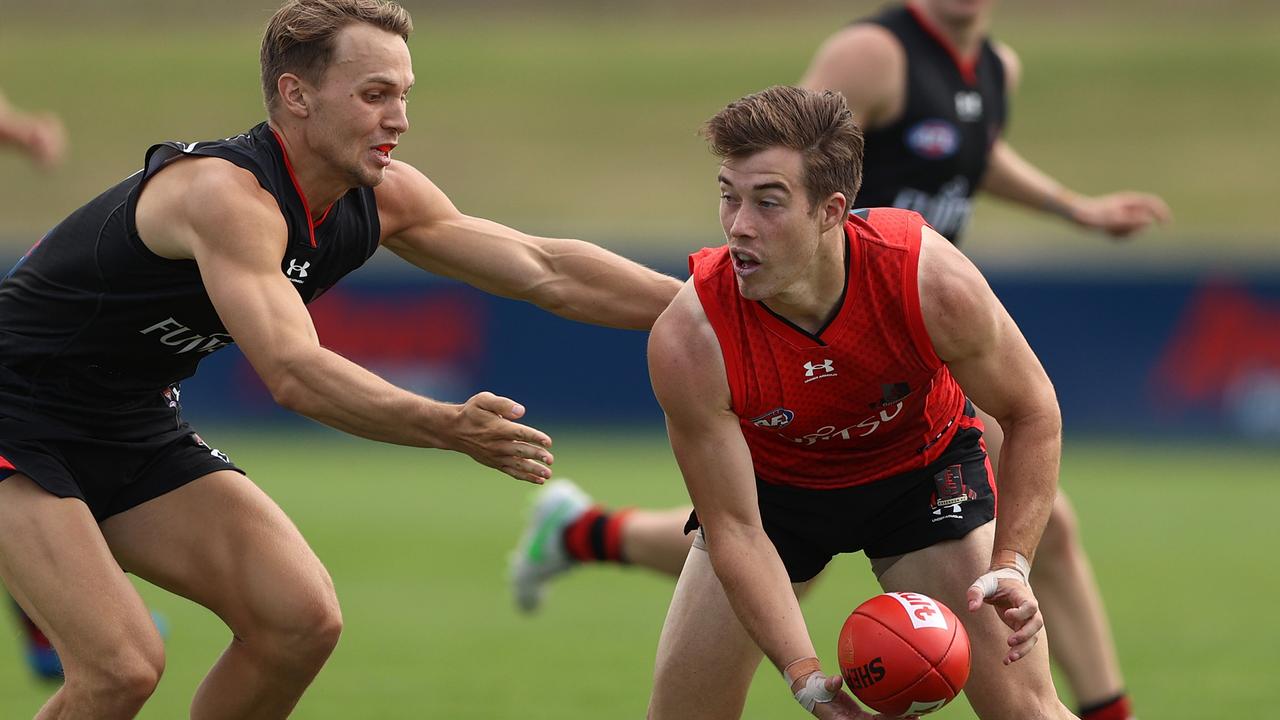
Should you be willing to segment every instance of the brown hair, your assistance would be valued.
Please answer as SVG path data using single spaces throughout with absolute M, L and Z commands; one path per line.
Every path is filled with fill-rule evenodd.
M 265 101 L 269 112 L 277 99 L 277 81 L 283 73 L 293 73 L 314 84 L 320 81 L 332 57 L 334 39 L 341 30 L 352 23 L 366 23 L 398 35 L 407 41 L 412 29 L 412 21 L 407 11 L 398 4 L 385 0 L 288 0 L 270 20 L 264 33 L 260 53 L 261 75 Z
M 851 208 L 861 183 L 864 141 L 861 131 L 854 121 L 843 96 L 831 91 L 814 91 L 788 86 L 775 86 L 730 103 L 703 125 L 702 133 L 709 142 L 713 153 L 722 158 L 743 158 L 774 147 L 786 147 L 800 152 L 803 158 L 804 179 L 812 206 L 835 192 L 844 193 Z

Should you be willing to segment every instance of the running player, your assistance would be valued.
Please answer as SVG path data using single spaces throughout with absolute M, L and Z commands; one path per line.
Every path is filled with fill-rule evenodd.
M 381 0 L 289 0 L 269 21 L 260 52 L 268 121 L 225 140 L 152 145 L 140 170 L 71 214 L 30 251 L 0 284 L 0 579 L 57 649 L 67 680 L 37 715 L 41 718 L 132 718 L 152 694 L 165 663 L 161 639 L 126 571 L 211 609 L 227 624 L 234 639 L 197 690 L 190 714 L 203 718 L 278 718 L 289 714 L 336 644 L 343 623 L 330 576 L 290 520 L 225 454 L 206 443 L 183 419 L 178 382 L 194 373 L 201 358 L 235 341 L 279 404 L 342 431 L 385 442 L 457 451 L 520 480 L 539 483 L 550 475 L 550 437 L 517 421 L 525 410 L 514 401 L 483 392 L 460 405 L 438 402 L 398 388 L 321 346 L 305 306 L 383 246 L 426 270 L 460 279 L 487 291 L 532 302 L 568 318 L 623 328 L 649 328 L 680 284 L 585 242 L 534 237 L 460 212 L 423 174 L 391 157 L 408 124 L 405 105 L 414 77 L 407 42 L 412 20 L 400 6 Z
M 870 718 L 820 667 L 792 586 L 812 579 L 835 554 L 864 550 L 885 590 L 922 592 L 960 610 L 972 644 L 972 671 L 964 692 L 980 718 L 1073 718 L 1057 698 L 1039 631 L 1044 626 L 1027 574 L 1056 493 L 1061 423 L 1053 388 L 1031 349 L 974 266 L 915 212 L 883 208 L 849 212 L 860 182 L 863 138 L 840 94 L 776 86 L 731 103 L 708 122 L 705 133 L 720 163 L 720 218 L 728 245 L 695 253 L 690 260 L 692 278 L 654 326 L 648 348 L 653 389 L 665 412 L 670 442 L 696 510 L 688 526 L 699 530 L 678 581 L 659 644 L 649 718 L 738 718 L 762 650 L 803 707 L 819 718 Z M 997 524 L 995 491 L 970 398 L 992 411 L 1008 437 Z M 949 500 L 946 522 L 935 521 L 943 499 Z
M 987 37 L 993 0 L 916 0 L 843 28 L 819 49 L 801 84 L 807 88 L 836 90 L 844 94 L 866 136 L 863 184 L 855 203 L 861 207 L 895 206 L 918 211 L 941 235 L 957 243 L 970 217 L 972 199 L 978 188 L 1035 211 L 1055 214 L 1080 226 L 1124 238 L 1170 217 L 1162 199 L 1146 193 L 1120 192 L 1093 197 L 1073 192 L 1025 160 L 1001 137 L 1008 112 L 1008 98 L 1020 79 L 1020 64 L 1012 49 Z M 512 563 L 513 588 L 518 605 L 527 611 L 538 606 L 546 581 L 584 561 L 626 562 L 675 575 L 681 569 L 690 541 L 682 530 L 688 509 L 615 511 L 596 505 L 570 481 L 556 480 L 543 489 Z M 1086 720 L 1126 720 L 1132 714 L 1099 590 L 1079 536 L 1078 523 L 1068 499 L 1059 494 L 1043 539 L 1035 580 L 1054 640 L 1051 647 Z M 1001 429 L 987 417 L 987 443 L 994 465 L 999 465 Z M 563 542 L 531 545 L 534 538 L 563 538 Z M 545 530 L 553 519 L 560 529 Z

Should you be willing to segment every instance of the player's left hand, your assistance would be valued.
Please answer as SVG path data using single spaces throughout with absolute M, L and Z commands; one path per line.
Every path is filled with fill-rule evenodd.
M 1123 191 L 1100 196 L 1080 198 L 1072 213 L 1072 218 L 1080 225 L 1105 232 L 1115 238 L 1126 238 L 1147 228 L 1154 223 L 1164 224 L 1172 219 L 1171 210 L 1161 198 L 1152 194 L 1128 191 Z
M 1001 620 L 1014 631 L 1008 639 L 1010 650 L 1003 662 L 1007 665 L 1027 655 L 1036 644 L 1039 631 L 1043 628 L 1044 622 L 1036 599 L 1027 581 L 1027 574 L 1019 568 L 1006 567 L 994 569 L 982 575 L 967 590 L 968 611 L 973 612 L 980 610 L 985 603 L 994 606 Z

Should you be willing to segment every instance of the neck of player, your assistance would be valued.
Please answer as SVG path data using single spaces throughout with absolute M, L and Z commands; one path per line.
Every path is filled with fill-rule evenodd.
M 271 125 L 281 140 L 290 165 L 294 180 L 299 191 L 304 197 L 313 223 L 318 223 L 333 204 L 355 186 L 345 174 L 334 172 L 331 165 L 310 149 L 301 130 L 272 120 Z
M 837 313 L 846 286 L 846 260 L 847 244 L 844 225 L 840 224 L 824 233 L 817 249 L 811 261 L 794 282 L 777 294 L 766 299 L 763 303 L 771 310 L 809 333 L 815 334 L 827 326 Z
M 941 12 L 928 1 L 913 2 L 912 6 L 923 15 L 930 25 L 945 38 L 962 58 L 972 58 L 978 51 L 987 32 L 988 18 L 985 11 L 966 16 L 952 15 Z

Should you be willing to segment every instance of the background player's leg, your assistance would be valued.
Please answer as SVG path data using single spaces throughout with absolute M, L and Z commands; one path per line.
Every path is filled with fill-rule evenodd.
M 39 487 L 25 475 L 15 474 L 0 482 L 0 575 L 16 600 L 51 641 L 61 657 L 65 671 L 65 682 L 38 713 L 37 718 L 81 719 L 133 718 L 156 687 L 164 666 L 163 644 L 142 600 L 115 561 L 88 507 L 77 499 L 58 498 Z
M 1100 591 L 1088 557 L 1084 550 L 1075 513 L 1068 499 L 1059 491 L 1037 551 L 1031 580 L 1051 638 L 1051 656 L 1061 670 L 1079 707 L 1106 710 L 1099 718 L 1124 720 L 1130 715 L 1117 653 Z M 978 414 L 985 426 L 984 438 L 998 486 L 998 467 L 1003 435 L 998 423 L 978 408 Z
M 665 510 L 652 510 L 636 509 L 627 515 L 622 525 L 622 554 L 627 562 L 676 577 L 680 574 L 691 545 L 693 534 L 683 532 L 692 508 L 686 506 Z
M 626 509 L 612 510 L 596 503 L 572 481 L 560 477 L 540 490 L 523 533 L 510 557 L 509 573 L 513 595 L 519 608 L 527 612 L 536 610 L 542 602 L 548 582 L 584 563 L 597 562 L 628 564 L 675 576 L 680 574 L 692 540 L 683 531 L 691 509 L 687 507 L 665 510 Z
M 341 628 L 341 617 L 330 576 L 283 511 L 249 479 L 234 471 L 218 471 L 104 521 L 103 534 L 124 569 L 209 608 L 224 620 L 233 633 L 232 641 L 199 688 L 192 706 L 192 720 L 280 718 L 287 716 L 335 647 Z
M 999 618 L 995 609 L 987 605 L 973 614 L 967 611 L 966 590 L 974 579 L 987 570 L 990 560 L 995 524 L 993 520 L 961 539 L 941 542 L 922 550 L 903 555 L 878 577 L 885 591 L 911 591 L 925 593 L 949 606 L 965 624 L 971 641 L 972 667 L 965 694 L 977 715 L 984 720 L 1020 720 L 1073 717 L 1057 697 L 1048 666 L 1048 656 L 1044 634 L 1028 655 L 1007 666 L 1002 663 L 1008 651 L 1007 638 L 1011 631 Z
M 654 683 L 648 713 L 649 720 L 705 720 L 736 719 L 741 716 L 750 684 L 762 655 L 738 620 L 713 569 L 707 552 L 695 546 L 689 553 L 675 590 L 658 645 Z
M 48 638 L 14 600 L 10 599 L 11 604 L 22 635 L 24 656 L 29 669 L 39 678 L 61 683 L 64 673 L 60 659 Z
M 1125 703 L 1111 715 L 1122 720 L 1129 716 L 1118 658 L 1101 596 L 1089 560 L 1082 547 L 1075 514 L 1068 499 L 1060 492 L 1055 500 L 1049 522 L 1039 544 L 1031 577 L 1032 585 L 1040 602 L 1051 644 L 1052 656 L 1065 676 L 1078 706 L 1084 708 L 1108 706 L 1118 699 Z

